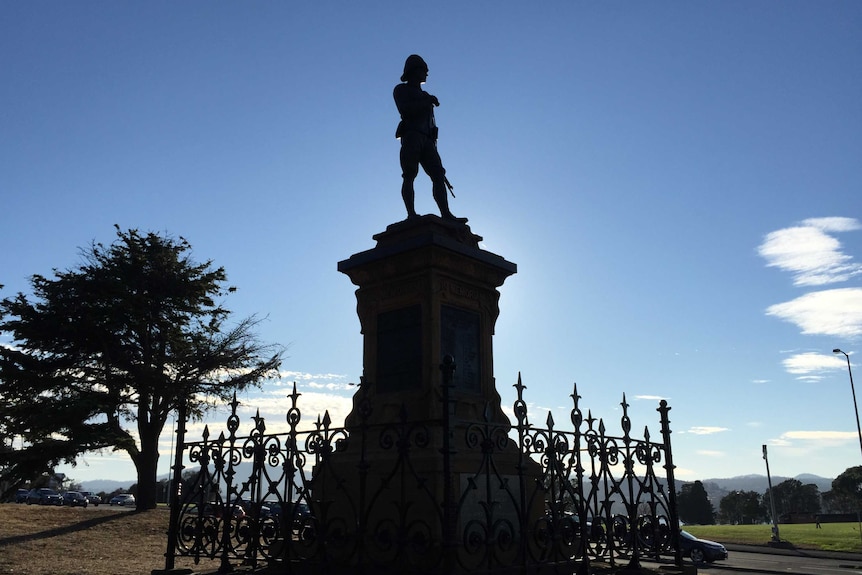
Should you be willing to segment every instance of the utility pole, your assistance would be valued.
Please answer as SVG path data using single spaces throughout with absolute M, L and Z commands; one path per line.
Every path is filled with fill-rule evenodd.
M 850 383 L 856 418 L 857 428 L 860 444 L 860 449 L 862 449 L 862 428 L 860 425 L 858 406 L 856 399 L 855 389 L 853 381 L 851 365 L 848 354 L 837 347 L 836 349 L 833 349 L 833 353 L 840 353 L 844 355 L 846 359 Z M 859 525 L 860 537 L 862 537 L 862 517 L 857 509 L 857 522 Z
M 774 492 L 772 486 L 771 478 L 767 454 L 767 444 L 762 445 L 763 458 L 766 463 L 767 476 L 768 480 L 770 505 L 772 521 L 773 525 L 772 530 L 772 540 L 776 542 L 780 541 L 779 531 L 774 502 Z
M 846 359 L 850 383 L 856 418 L 858 437 L 859 435 L 860 449 L 862 449 L 862 426 L 860 426 L 860 421 L 858 408 L 852 374 L 851 366 L 848 354 L 840 349 L 836 348 L 832 353 L 840 353 L 844 355 Z

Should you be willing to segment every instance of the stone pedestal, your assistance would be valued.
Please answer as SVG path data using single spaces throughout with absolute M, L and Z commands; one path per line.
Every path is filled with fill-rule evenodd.
M 411 420 L 439 419 L 441 415 L 440 389 L 441 377 L 439 366 L 446 355 L 454 357 L 457 364 L 454 379 L 455 416 L 460 419 L 482 421 L 486 403 L 490 404 L 492 422 L 508 425 L 508 420 L 502 412 L 493 374 L 492 336 L 498 314 L 499 288 L 517 269 L 516 265 L 495 254 L 480 249 L 478 245 L 482 238 L 472 233 L 467 225 L 449 223 L 436 216 L 428 215 L 390 225 L 385 232 L 375 235 L 376 247 L 339 262 L 338 267 L 356 285 L 357 309 L 364 338 L 364 396 L 374 408 L 369 423 L 395 421 L 403 405 Z M 351 414 L 348 427 L 356 420 Z
M 538 465 L 521 454 L 507 438 L 511 423 L 502 411 L 494 380 L 492 339 L 498 314 L 499 288 L 517 265 L 478 247 L 481 239 L 467 227 L 429 215 L 390 225 L 385 232 L 373 236 L 378 245 L 337 264 L 356 286 L 357 308 L 364 340 L 364 376 L 345 424 L 349 438 L 314 471 L 313 499 L 317 501 L 316 513 L 329 530 L 326 537 L 331 559 L 336 563 L 399 567 L 440 573 L 467 572 L 475 561 L 488 563 L 488 546 L 494 546 L 494 564 L 512 564 L 517 558 L 523 527 L 544 513 L 544 501 L 536 487 L 541 475 Z M 454 358 L 457 367 L 444 376 L 441 366 L 448 355 Z

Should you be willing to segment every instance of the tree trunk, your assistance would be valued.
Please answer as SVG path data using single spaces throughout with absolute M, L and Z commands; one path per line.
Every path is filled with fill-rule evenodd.
M 157 505 L 158 496 L 157 469 L 159 456 L 158 447 L 158 434 L 154 437 L 148 437 L 149 433 L 142 433 L 140 454 L 136 464 L 138 479 L 136 499 L 136 509 L 141 510 L 155 509 Z

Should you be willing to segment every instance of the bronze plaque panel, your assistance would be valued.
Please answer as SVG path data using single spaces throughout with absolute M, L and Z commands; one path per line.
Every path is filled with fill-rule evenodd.
M 415 305 L 409 307 L 382 313 L 377 316 L 377 389 L 379 393 L 405 391 L 419 388 L 421 384 L 422 370 L 422 342 L 421 305 Z
M 452 355 L 456 362 L 456 370 L 454 376 L 454 388 L 479 393 L 481 392 L 480 330 L 480 317 L 478 313 L 443 305 L 441 309 L 441 351 L 443 355 Z

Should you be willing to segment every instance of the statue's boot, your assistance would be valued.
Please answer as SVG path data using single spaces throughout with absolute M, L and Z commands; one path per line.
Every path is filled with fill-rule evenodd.
M 408 214 L 408 219 L 410 219 L 418 217 L 417 212 L 416 214 L 414 204 L 415 194 L 412 185 L 408 185 L 407 182 L 403 182 L 401 194 Z
M 469 220 L 466 218 L 460 218 L 453 215 L 449 209 L 448 204 L 448 196 L 444 185 L 441 181 L 439 185 L 435 182 L 433 192 L 433 196 L 437 204 L 443 219 L 449 221 L 456 223 L 465 223 Z

